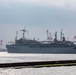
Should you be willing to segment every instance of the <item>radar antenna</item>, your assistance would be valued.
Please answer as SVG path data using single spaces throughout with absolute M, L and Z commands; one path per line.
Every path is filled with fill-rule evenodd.
M 20 30 L 21 31 L 23 32 L 23 38 L 25 38 L 25 33 L 29 31 L 27 30 L 26 30 L 24 26 L 24 29 Z

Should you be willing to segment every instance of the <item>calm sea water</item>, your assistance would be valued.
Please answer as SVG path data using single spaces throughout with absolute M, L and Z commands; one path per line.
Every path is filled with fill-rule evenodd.
M 18 54 L 14 53 L 0 52 L 0 63 L 4 63 L 15 62 L 25 62 L 30 61 L 28 62 L 33 61 L 46 61 L 59 60 L 76 60 L 76 54 L 29 54 L 23 53 L 25 54 L 20 54 L 16 53 Z
M 60 60 L 76 60 L 76 54 L 16 54 L 4 52 L 0 52 L 0 63 L 4 63 L 15 62 L 25 62 L 30 61 L 28 62 L 33 61 L 45 61 Z M 0 75 L 51 75 L 49 74 L 54 75 L 76 75 L 76 66 L 72 66 L 66 67 L 62 66 L 64 67 L 50 67 L 36 68 L 23 68 L 19 69 L 13 68 L 0 68 Z
M 25 62 L 30 61 L 28 62 L 33 61 L 46 61 L 59 60 L 76 60 L 76 54 L 29 54 L 23 53 L 25 54 L 20 54 L 16 53 L 18 54 L 14 53 L 0 52 L 0 63 L 4 63 L 15 62 Z

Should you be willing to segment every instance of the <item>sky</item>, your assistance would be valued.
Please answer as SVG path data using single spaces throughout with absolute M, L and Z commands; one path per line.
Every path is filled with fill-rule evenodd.
M 19 31 L 19 32 L 18 35 L 18 39 L 22 36 L 20 30 L 24 28 L 25 27 L 27 31 L 28 29 L 28 35 L 26 32 L 26 37 L 31 39 L 36 38 L 36 39 L 40 38 L 40 40 L 46 40 L 47 36 L 46 34 L 46 30 L 50 30 L 48 31 L 51 32 L 53 38 L 54 36 L 55 31 L 58 31 L 58 40 L 60 36 L 60 30 L 63 29 L 63 32 L 67 40 L 68 36 L 70 40 L 73 40 L 73 38 L 76 34 L 76 0 L 0 0 L 0 40 L 3 40 L 4 48 L 6 44 L 10 41 L 14 41 L 14 39 L 16 35 L 16 31 Z

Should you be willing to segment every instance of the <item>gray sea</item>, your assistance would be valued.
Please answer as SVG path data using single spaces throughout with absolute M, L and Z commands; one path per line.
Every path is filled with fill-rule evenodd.
M 61 67 L 49 67 L 35 68 L 19 68 L 21 69 L 17 68 L 0 68 L 0 75 L 76 75 L 76 66 L 70 66 L 66 67 L 65 66 Z M 76 60 L 76 54 L 16 54 L 4 52 L 0 52 L 0 63 L 8 63 L 12 62 L 10 63 L 15 62 L 25 62 L 30 61 L 28 62 L 35 61 L 45 61 L 60 60 Z

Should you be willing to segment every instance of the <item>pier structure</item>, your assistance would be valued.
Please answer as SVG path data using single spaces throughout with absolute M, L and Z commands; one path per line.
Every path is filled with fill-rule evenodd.
M 37 61 L 33 62 L 35 61 L 29 62 L 22 62 L 8 63 L 0 63 L 0 68 L 11 68 L 9 67 L 16 68 L 35 68 L 48 67 L 53 67 L 66 66 L 76 66 L 76 60 L 58 60 L 54 61 Z

